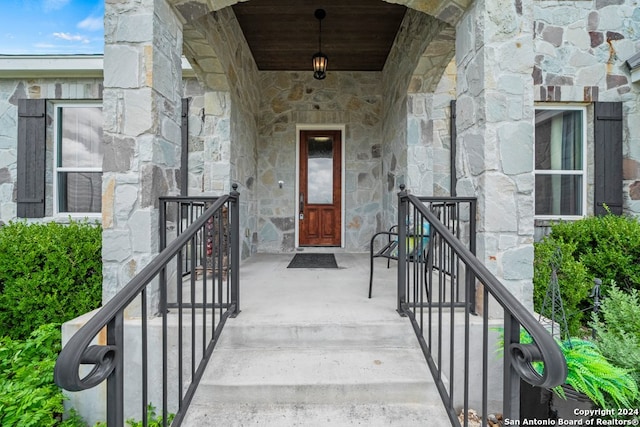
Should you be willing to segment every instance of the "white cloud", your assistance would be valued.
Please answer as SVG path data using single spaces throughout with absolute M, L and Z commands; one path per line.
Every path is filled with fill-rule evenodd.
M 101 30 L 103 27 L 103 17 L 94 17 L 90 16 L 78 23 L 77 27 L 84 30 L 93 31 Z
M 43 7 L 44 11 L 47 11 L 58 10 L 62 8 L 68 4 L 70 0 L 43 0 Z
M 58 32 L 56 32 L 52 35 L 56 38 L 68 41 L 78 41 L 84 43 L 89 43 L 89 41 L 85 36 L 79 35 L 72 35 L 68 33 Z

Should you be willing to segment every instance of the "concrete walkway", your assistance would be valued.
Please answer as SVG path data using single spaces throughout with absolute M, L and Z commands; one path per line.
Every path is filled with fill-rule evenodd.
M 293 255 L 257 254 L 241 266 L 241 313 L 236 319 L 229 319 L 192 403 L 183 426 L 355 426 L 450 426 L 449 422 L 409 322 L 395 312 L 395 268 L 386 269 L 386 260 L 377 259 L 372 300 L 368 299 L 369 255 L 337 252 L 338 269 L 287 269 Z

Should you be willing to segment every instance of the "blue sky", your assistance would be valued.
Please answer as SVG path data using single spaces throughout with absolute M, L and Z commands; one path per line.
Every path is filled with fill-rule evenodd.
M 104 35 L 103 30 L 104 0 L 0 0 L 0 54 L 22 55 L 29 54 L 103 54 Z

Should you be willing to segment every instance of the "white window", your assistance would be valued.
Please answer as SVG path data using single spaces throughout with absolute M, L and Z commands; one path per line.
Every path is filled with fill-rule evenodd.
M 54 199 L 55 213 L 73 216 L 91 216 L 101 213 L 102 185 L 103 131 L 102 104 L 90 103 L 56 103 L 54 117 L 55 122 L 54 133 L 55 142 L 54 147 Z
M 558 106 L 554 107 L 535 108 L 535 216 L 540 219 L 577 218 L 584 216 L 586 211 L 586 107 L 581 107 Z

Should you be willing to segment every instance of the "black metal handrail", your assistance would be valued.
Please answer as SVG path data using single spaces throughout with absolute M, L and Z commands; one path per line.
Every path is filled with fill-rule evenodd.
M 472 254 L 476 255 L 476 215 L 475 217 L 477 199 L 470 197 L 434 197 L 416 196 L 458 240 L 465 243 Z M 449 278 L 451 301 L 456 307 L 468 306 L 472 314 L 476 314 L 475 305 L 475 288 L 457 279 L 460 273 L 457 269 L 453 252 L 440 244 L 439 237 L 436 233 L 433 237 L 432 247 L 440 249 L 431 253 L 433 266 L 439 273 Z M 466 299 L 464 295 L 464 289 L 469 289 L 470 295 Z M 428 305 L 437 303 L 429 301 Z
M 213 200 L 210 206 L 170 243 L 122 289 L 100 309 L 70 338 L 57 359 L 54 374 L 56 384 L 69 391 L 82 391 L 96 386 L 107 380 L 106 419 L 108 427 L 124 425 L 125 414 L 128 419 L 133 411 L 146 427 L 149 422 L 147 414 L 148 404 L 159 405 L 164 425 L 180 425 L 183 419 L 227 318 L 236 316 L 240 312 L 239 299 L 239 194 L 235 184 L 231 193 Z M 217 250 L 214 256 L 202 257 L 204 273 L 201 281 L 192 274 L 186 281 L 182 274 L 185 250 L 195 254 L 207 250 L 196 247 L 204 245 L 209 240 Z M 149 337 L 150 324 L 156 323 L 160 318 L 161 345 Z M 137 377 L 139 393 L 134 393 L 125 388 L 125 369 L 127 382 Z M 124 350 L 141 353 L 139 360 L 128 360 L 124 367 Z M 208 261 L 216 274 L 207 282 Z M 166 218 L 161 210 L 160 228 L 166 227 Z M 169 422 L 169 412 L 176 414 L 173 423 Z M 150 349 L 149 341 L 162 347 Z M 127 407 L 137 400 L 138 409 Z M 196 258 L 190 257 L 191 266 L 195 268 Z M 106 328 L 106 344 L 102 333 Z M 223 267 L 225 255 L 227 266 Z
M 476 247 L 476 217 L 470 213 L 476 211 L 476 199 L 469 197 L 430 197 L 418 196 L 419 199 L 449 230 L 457 238 L 466 242 L 470 251 L 475 255 Z M 394 225 L 387 231 L 380 231 L 371 238 L 370 249 L 370 274 L 369 297 L 371 299 L 374 267 L 374 258 L 380 257 L 387 258 L 387 269 L 390 265 L 390 260 L 397 261 L 398 225 Z M 406 224 L 407 236 L 412 243 L 429 236 L 429 226 L 419 223 L 414 223 L 414 216 L 408 215 Z M 453 257 L 451 251 L 442 251 L 431 254 L 438 258 L 440 272 L 453 278 L 457 276 L 452 263 Z M 457 280 L 452 280 L 453 301 L 456 308 L 469 304 L 471 312 L 475 314 L 475 305 L 468 303 L 463 297 L 464 283 Z M 426 254 L 427 247 L 422 241 L 424 247 L 414 247 L 410 257 L 413 262 L 424 263 L 425 259 L 419 259 Z M 470 302 L 475 300 L 475 288 L 471 288 Z M 384 243 L 377 251 L 374 250 L 375 244 L 379 244 Z M 379 236 L 386 236 L 386 239 L 378 239 Z M 432 304 L 430 300 L 424 303 L 428 305 Z M 399 305 L 397 311 L 401 311 Z
M 160 250 L 164 249 L 172 234 L 176 236 L 184 233 L 187 229 L 211 204 L 217 200 L 217 197 L 213 197 L 201 196 L 197 197 L 185 196 L 167 196 L 159 198 L 160 206 Z M 185 251 L 183 254 L 183 260 L 182 264 L 183 268 L 182 275 L 191 274 L 191 258 L 195 258 L 197 263 L 203 258 L 206 248 L 201 241 L 197 240 L 196 243 L 196 252 Z M 196 239 L 202 238 L 202 235 L 196 235 Z
M 398 311 L 409 317 L 452 424 L 460 427 L 459 413 L 463 413 L 462 425 L 469 426 L 469 408 L 479 411 L 482 418 L 482 426 L 486 426 L 489 413 L 501 413 L 505 419 L 519 420 L 519 388 L 521 379 L 533 385 L 549 388 L 562 384 L 566 378 L 567 368 L 563 354 L 551 334 L 539 323 L 531 312 L 478 260 L 473 252 L 475 235 L 467 235 L 468 247 L 451 229 L 433 207 L 423 203 L 427 199 L 409 195 L 402 186 L 398 201 L 399 234 L 398 257 Z M 428 255 L 418 262 L 407 257 L 406 238 L 408 232 L 424 233 L 427 222 L 429 238 L 423 249 Z M 502 363 L 502 381 L 489 377 L 496 372 L 489 368 L 490 364 Z M 530 344 L 520 343 L 520 329 L 526 330 L 534 341 Z M 476 309 L 476 286 L 480 293 L 481 301 L 478 316 L 472 316 Z M 472 210 L 455 221 L 475 218 L 475 203 Z M 541 374 L 533 367 L 533 362 L 541 362 L 545 368 Z M 458 280 L 464 284 L 462 293 L 456 296 Z M 497 342 L 489 345 L 489 334 Z M 471 333 L 472 328 L 479 328 L 478 333 Z M 503 358 L 495 356 L 500 349 Z M 469 232 L 475 233 L 474 227 L 468 227 Z M 502 349 L 496 347 L 502 339 Z M 494 393 L 501 387 L 502 393 Z

